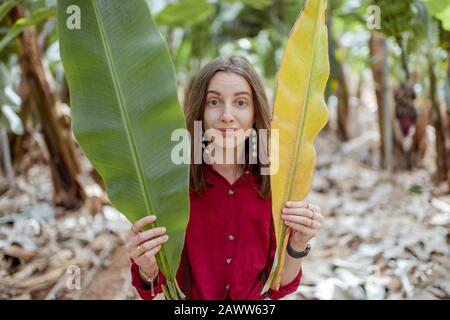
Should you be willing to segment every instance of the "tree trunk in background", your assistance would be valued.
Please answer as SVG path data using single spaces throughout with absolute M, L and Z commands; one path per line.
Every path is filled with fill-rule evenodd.
M 61 102 L 62 102 L 70 106 L 70 94 L 67 81 L 65 77 L 64 76 L 62 84 L 62 88 L 60 94 L 59 94 Z
M 11 159 L 10 146 L 7 129 L 5 128 L 0 128 L 0 152 L 1 150 L 0 159 L 0 164 L 3 163 L 3 166 L 8 183 L 9 186 L 12 187 L 14 183 L 14 174 Z
M 396 116 L 392 118 L 392 129 L 394 134 L 393 139 L 393 153 L 395 161 L 393 165 L 396 169 L 411 169 L 422 162 L 426 148 L 426 129 L 429 119 L 429 109 L 424 108 L 421 113 L 418 121 L 417 118 L 417 110 L 414 102 L 415 98 L 415 94 L 412 85 L 408 83 L 400 86 L 395 92 L 395 102 Z M 386 128 L 384 113 L 385 103 L 389 99 L 385 99 L 384 95 L 388 95 L 388 88 L 384 81 L 383 75 L 386 67 L 383 58 L 385 53 L 384 36 L 377 32 L 373 32 L 369 44 L 370 54 L 372 58 L 372 62 L 371 67 L 373 75 L 376 96 L 378 107 L 378 121 L 380 136 L 381 165 L 385 167 L 386 156 L 385 152 L 386 146 L 385 130 L 390 128 Z
M 349 113 L 350 109 L 349 104 L 349 94 L 345 75 L 344 70 L 342 64 L 339 64 L 340 71 L 338 74 L 338 88 L 337 92 L 338 96 L 338 108 L 337 106 L 338 113 L 337 117 L 338 125 L 338 135 L 342 141 L 346 141 L 350 139 L 349 126 Z
M 13 140 L 13 162 L 16 164 L 20 163 L 23 155 L 23 143 L 28 135 L 27 128 L 28 117 L 30 113 L 30 98 L 29 89 L 26 82 L 24 77 L 22 77 L 19 87 L 19 95 L 22 100 L 22 104 L 19 116 L 23 125 L 24 131 L 23 135 L 14 135 Z
M 331 72 L 333 76 L 338 82 L 337 94 L 338 101 L 337 110 L 337 126 L 338 134 L 339 138 L 343 141 L 347 141 L 350 137 L 349 130 L 349 92 L 343 66 L 343 61 L 338 61 L 335 54 L 339 49 L 338 42 L 334 39 L 333 30 L 333 26 L 331 14 L 328 14 L 327 24 L 329 32 L 329 55 L 331 68 Z
M 399 35 L 395 37 L 397 43 L 401 50 L 401 64 L 404 74 L 404 82 L 408 83 L 410 80 L 410 73 L 408 65 L 408 61 L 407 50 L 406 50 L 404 38 L 400 35 Z
M 447 84 L 447 93 L 446 91 L 447 96 L 446 100 L 447 104 L 446 113 L 445 111 L 446 116 L 447 130 L 447 138 L 450 143 L 450 31 L 446 31 L 447 39 L 447 80 L 446 78 Z M 450 146 L 447 146 L 447 168 L 449 168 L 450 170 Z M 447 173 L 448 177 L 447 176 L 449 187 L 450 185 L 450 173 Z
M 416 123 L 416 130 L 414 135 L 413 150 L 414 151 L 411 156 L 412 158 L 412 166 L 417 167 L 423 165 L 423 161 L 426 151 L 427 147 L 427 143 L 426 130 L 431 118 L 431 107 L 429 103 L 426 103 L 419 113 Z
M 418 114 L 415 102 L 416 96 L 408 65 L 408 54 L 405 43 L 404 37 L 399 33 L 395 38 L 396 41 L 401 50 L 401 65 L 403 72 L 403 76 L 399 87 L 396 88 L 394 92 L 395 105 L 394 136 L 394 152 L 396 156 L 395 163 L 397 168 L 411 170 L 413 167 L 413 161 L 415 150 L 414 139 Z
M 381 153 L 380 162 L 381 160 L 380 166 L 385 167 L 384 151 L 385 145 L 384 126 L 385 126 L 384 122 L 383 113 L 384 108 L 383 97 L 383 76 L 384 66 L 383 62 L 384 48 L 384 37 L 381 33 L 377 32 L 373 32 L 370 39 L 369 44 L 370 54 L 372 58 L 371 62 L 371 66 L 373 77 L 374 84 L 377 103 L 378 107 L 377 109 L 378 123 L 380 138 L 380 155 Z
M 429 94 L 431 103 L 432 115 L 432 123 L 435 129 L 436 141 L 436 147 L 437 155 L 436 162 L 437 170 L 434 178 L 438 181 L 446 181 L 448 177 L 447 155 L 446 148 L 446 142 L 444 128 L 444 124 L 442 119 L 441 112 L 438 100 L 436 94 L 436 77 L 433 68 L 433 62 L 430 56 L 428 58 L 428 68 L 430 85 L 429 88 Z
M 52 87 L 52 81 L 51 76 L 43 63 L 43 53 L 37 42 L 37 32 L 35 27 L 29 27 L 18 37 L 19 47 L 19 57 L 23 75 L 27 82 L 30 92 L 30 96 L 36 103 L 34 112 L 39 120 L 42 127 L 42 132 L 51 158 L 50 165 L 54 189 L 54 199 L 55 205 L 61 205 L 69 209 L 78 208 L 85 197 L 85 193 L 77 180 L 77 176 L 80 171 L 80 165 L 77 158 L 75 150 L 75 145 L 70 131 L 64 129 L 60 124 L 58 118 L 57 107 L 59 103 L 57 96 Z M 20 6 L 16 6 L 11 13 L 14 22 L 23 16 L 23 10 Z

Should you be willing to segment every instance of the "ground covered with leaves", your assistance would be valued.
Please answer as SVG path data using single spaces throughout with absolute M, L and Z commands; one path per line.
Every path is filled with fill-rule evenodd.
M 309 201 L 319 205 L 325 217 L 325 222 L 321 232 L 313 241 L 310 255 L 303 259 L 303 278 L 297 292 L 286 297 L 286 299 L 450 299 L 450 195 L 446 185 L 432 185 L 429 172 L 425 169 L 389 174 L 374 165 L 373 142 L 370 135 L 363 135 L 342 145 L 332 134 L 325 131 L 316 139 L 317 165 Z M 122 215 L 104 202 L 101 190 L 93 184 L 89 199 L 79 211 L 67 212 L 51 206 L 52 192 L 50 173 L 46 165 L 36 164 L 31 167 L 25 175 L 17 176 L 15 188 L 6 188 L 4 182 L 0 182 L 0 299 L 139 299 L 131 284 L 129 268 L 130 261 L 123 247 L 125 235 L 130 225 Z

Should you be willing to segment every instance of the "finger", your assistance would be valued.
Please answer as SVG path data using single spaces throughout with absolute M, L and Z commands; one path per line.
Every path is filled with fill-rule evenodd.
M 305 235 L 312 237 L 316 236 L 318 231 L 317 229 L 312 229 L 300 224 L 295 223 L 287 221 L 285 221 L 285 224 L 294 230 L 295 230 Z
M 310 210 L 305 208 L 283 208 L 283 214 L 285 214 L 300 215 L 305 216 L 311 219 L 313 216 L 313 211 Z
M 322 226 L 322 225 L 320 222 L 309 219 L 309 218 L 297 216 L 290 216 L 290 219 L 285 219 L 285 221 L 301 224 L 310 229 L 315 229 L 319 230 Z
M 151 258 L 153 257 L 158 253 L 162 246 L 160 245 L 157 246 L 146 252 L 140 256 L 135 260 L 136 264 L 140 265 L 141 266 L 145 264 L 149 267 L 153 267 L 156 262 L 156 260 Z
M 133 254 L 136 258 L 152 250 L 153 248 L 163 244 L 163 243 L 167 242 L 169 238 L 168 235 L 165 235 L 148 241 L 141 244 L 142 245 L 137 246 Z
M 321 223 L 317 221 L 313 220 L 313 222 L 310 228 L 317 230 L 320 230 L 322 226 L 322 223 Z
M 323 225 L 319 222 L 305 217 L 293 215 L 288 215 L 283 217 L 284 221 L 287 221 L 295 223 L 304 225 L 306 227 L 311 229 L 315 229 L 319 230 L 322 226 Z
M 282 217 L 284 221 L 288 221 L 305 225 L 306 227 L 310 227 L 312 225 L 313 221 L 307 217 L 295 215 L 283 215 Z
M 132 232 L 136 233 L 140 232 L 142 228 L 148 224 L 152 223 L 156 220 L 156 216 L 154 215 L 150 215 L 140 219 L 133 224 L 131 231 L 134 231 Z
M 313 214 L 313 215 L 311 219 L 317 221 L 321 223 L 323 223 L 324 219 L 323 215 L 321 214 L 320 209 L 320 208 L 316 206 L 315 207 L 313 210 L 311 207 Z M 319 210 L 315 209 L 317 208 L 319 208 Z
M 156 227 L 158 228 L 153 228 L 149 230 L 137 234 L 133 242 L 132 241 L 132 246 L 137 246 L 150 239 L 155 238 L 162 235 L 166 232 L 166 228 L 164 227 Z
M 135 233 L 130 229 L 131 230 L 127 233 L 126 237 L 126 241 L 127 243 L 131 241 L 136 234 L 137 233 Z
M 323 223 L 324 221 L 324 217 L 321 213 L 317 213 L 317 211 L 314 216 L 314 220 L 319 221 L 317 222 Z
M 307 200 L 305 199 L 301 201 L 288 201 L 286 202 L 286 206 L 289 208 L 306 208 L 307 206 Z
M 319 206 L 309 203 L 308 206 L 308 208 L 318 213 L 321 213 L 321 208 Z

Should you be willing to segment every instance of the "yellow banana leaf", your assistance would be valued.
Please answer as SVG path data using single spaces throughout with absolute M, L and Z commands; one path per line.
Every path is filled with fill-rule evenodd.
M 281 211 L 287 200 L 299 201 L 304 199 L 309 192 L 316 161 L 316 153 L 312 143 L 319 132 L 325 125 L 328 119 L 328 110 L 323 96 L 329 73 L 327 29 L 325 19 L 327 0 L 308 0 L 303 10 L 290 33 L 282 60 L 278 76 L 277 88 L 271 129 L 279 131 L 279 144 L 272 145 L 271 156 L 271 170 L 272 208 L 277 244 L 277 249 L 272 271 L 267 281 L 265 289 L 269 283 L 271 288 L 278 291 L 280 284 L 280 274 L 284 264 L 289 231 L 281 217 Z

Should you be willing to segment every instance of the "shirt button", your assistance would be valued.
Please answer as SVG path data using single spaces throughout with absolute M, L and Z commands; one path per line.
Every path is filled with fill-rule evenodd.
M 230 234 L 229 236 L 229 240 L 234 240 L 234 236 Z
M 229 189 L 228 192 L 229 195 L 233 195 L 234 194 L 234 190 L 233 189 Z
M 227 264 L 229 264 L 233 261 L 231 260 L 233 259 L 229 258 L 226 260 Z
M 225 287 L 227 291 L 228 289 L 229 291 L 230 286 L 228 283 Z

